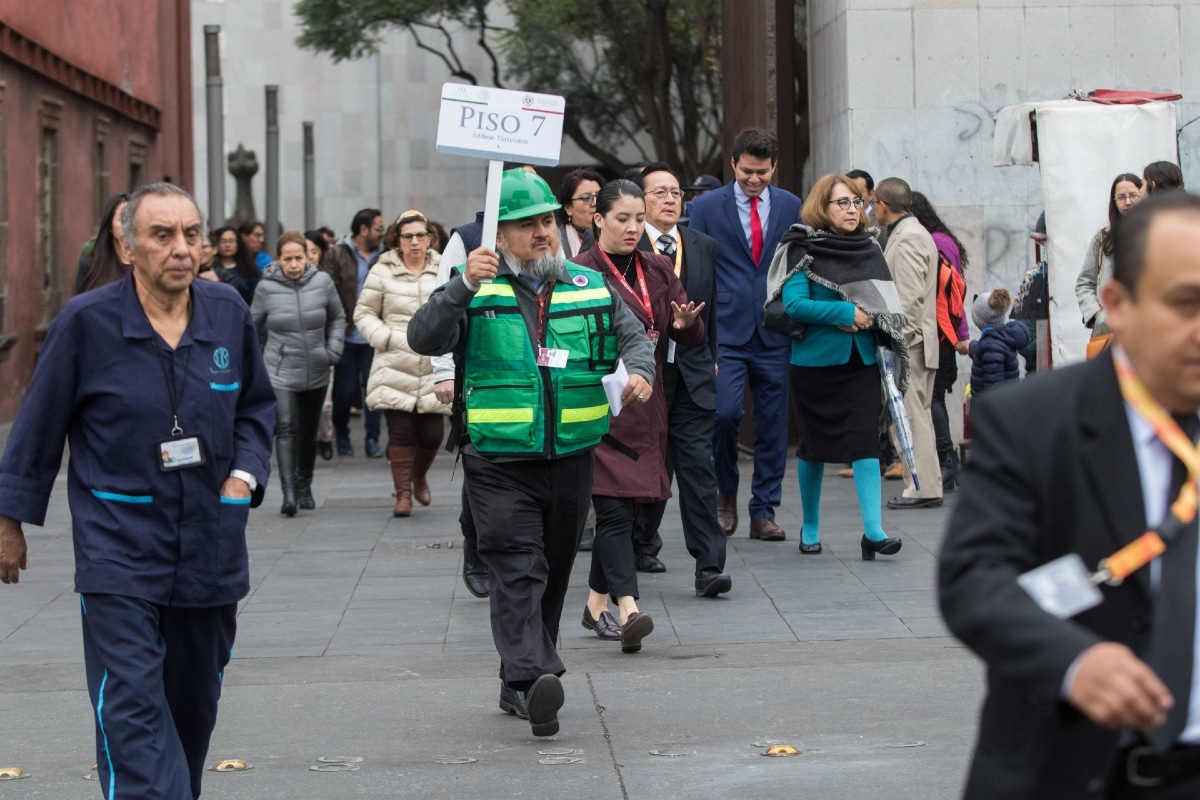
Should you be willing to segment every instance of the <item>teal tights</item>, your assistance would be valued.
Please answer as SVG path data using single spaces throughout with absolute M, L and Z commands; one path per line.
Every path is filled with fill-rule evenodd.
M 856 491 L 865 535 L 869 540 L 878 541 L 886 538 L 881 522 L 881 479 L 878 459 L 860 459 L 852 463 Z M 825 463 L 798 459 L 799 484 L 803 513 L 802 542 L 809 545 L 819 543 L 819 507 Z

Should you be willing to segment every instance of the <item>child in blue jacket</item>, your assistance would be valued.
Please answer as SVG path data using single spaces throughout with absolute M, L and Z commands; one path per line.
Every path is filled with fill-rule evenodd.
M 972 318 L 980 332 L 978 339 L 970 341 L 969 354 L 972 360 L 971 381 L 971 397 L 977 397 L 983 392 L 1002 384 L 1019 380 L 1020 376 L 1017 355 L 1029 342 L 1029 331 L 1021 322 L 1009 321 L 1008 316 L 1012 306 L 1012 297 L 1007 290 L 1001 288 L 976 296 L 972 306 Z

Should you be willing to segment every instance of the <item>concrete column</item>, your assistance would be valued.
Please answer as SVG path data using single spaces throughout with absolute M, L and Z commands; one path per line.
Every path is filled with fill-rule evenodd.
M 205 50 L 208 188 L 208 213 L 210 229 L 224 225 L 226 216 L 225 211 L 223 137 L 223 85 L 220 66 L 219 49 L 220 25 L 204 25 Z

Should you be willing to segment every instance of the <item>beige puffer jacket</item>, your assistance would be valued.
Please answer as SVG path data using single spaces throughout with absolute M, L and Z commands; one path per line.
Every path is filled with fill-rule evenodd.
M 366 405 L 373 410 L 395 410 L 408 412 L 450 414 L 450 405 L 438 402 L 434 390 L 434 371 L 429 357 L 416 354 L 408 345 L 407 327 L 415 312 L 422 306 L 437 287 L 438 254 L 430 249 L 424 270 L 419 276 L 413 273 L 403 264 L 401 252 L 391 251 L 383 254 L 369 272 L 354 310 L 354 325 L 375 351 L 367 386 Z

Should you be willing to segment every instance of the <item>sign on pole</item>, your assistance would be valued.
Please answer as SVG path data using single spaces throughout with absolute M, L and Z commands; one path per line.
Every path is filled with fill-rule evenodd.
M 442 90 L 436 149 L 443 154 L 489 159 L 489 168 L 482 243 L 489 248 L 495 245 L 503 161 L 514 161 L 539 166 L 555 166 L 559 161 L 566 100 L 560 96 L 508 90 L 446 82 Z

